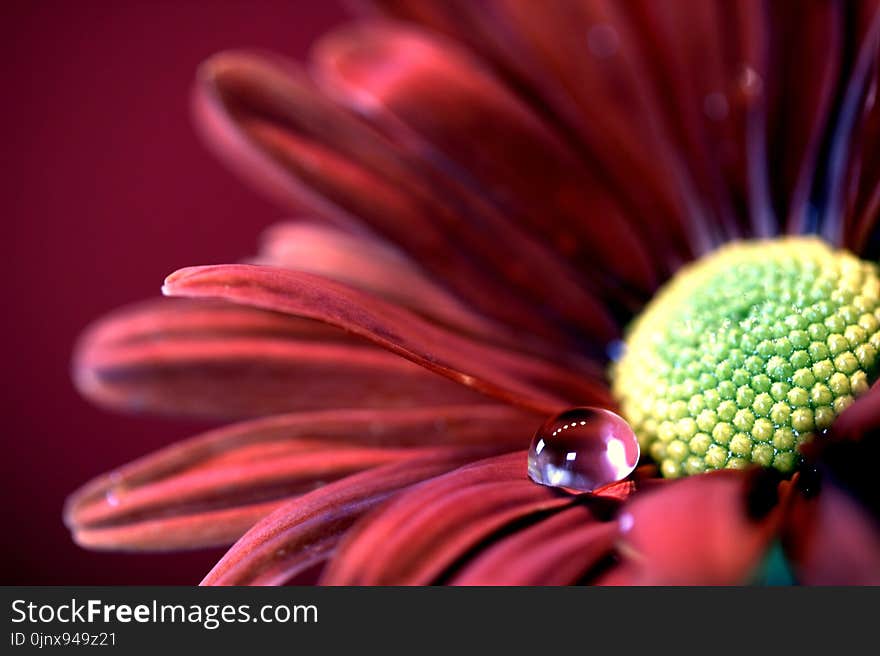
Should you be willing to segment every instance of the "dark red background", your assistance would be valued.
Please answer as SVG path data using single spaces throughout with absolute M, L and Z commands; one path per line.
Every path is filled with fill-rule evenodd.
M 188 104 L 194 69 L 208 55 L 225 48 L 256 47 L 302 57 L 313 38 L 346 18 L 339 3 L 326 0 L 194 0 L 19 1 L 2 3 L 2 172 L 0 198 L 4 233 L 2 255 L 4 290 L 1 336 L 3 370 L 0 477 L 2 497 L 0 584 L 142 584 L 197 583 L 218 557 L 219 551 L 147 556 L 91 553 L 74 546 L 60 520 L 64 496 L 92 476 L 193 432 L 197 426 L 112 414 L 90 406 L 73 390 L 68 372 L 71 345 L 86 323 L 116 306 L 158 293 L 164 275 L 182 266 L 235 260 L 253 251 L 259 230 L 284 215 L 239 183 L 199 143 L 192 128 Z

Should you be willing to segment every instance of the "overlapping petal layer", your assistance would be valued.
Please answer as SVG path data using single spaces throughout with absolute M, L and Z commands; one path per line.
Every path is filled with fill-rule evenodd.
M 250 525 L 288 500 L 359 471 L 416 460 L 444 459 L 449 454 L 478 454 L 514 448 L 527 439 L 535 418 L 505 406 L 461 406 L 451 407 L 387 410 L 341 410 L 283 415 L 239 423 L 183 441 L 95 479 L 76 492 L 67 503 L 65 518 L 79 543 L 96 549 L 161 550 L 228 544 L 239 537 Z
M 168 299 L 153 301 L 123 309 L 95 323 L 80 341 L 74 360 L 75 382 L 82 393 L 103 405 L 132 411 L 203 417 L 242 418 L 304 409 L 428 405 L 481 402 L 480 396 L 368 343 L 322 323 L 229 304 Z
M 395 492 L 450 470 L 491 451 L 485 447 L 463 447 L 438 451 L 426 456 L 371 470 L 325 486 L 279 509 L 259 522 L 238 541 L 203 581 L 203 585 L 283 584 L 295 582 L 297 576 L 307 574 L 331 555 L 347 530 L 362 516 L 379 505 Z

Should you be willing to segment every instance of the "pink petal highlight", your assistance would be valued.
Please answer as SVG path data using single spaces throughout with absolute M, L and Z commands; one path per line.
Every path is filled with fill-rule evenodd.
M 374 469 L 331 484 L 286 504 L 258 523 L 239 540 L 204 579 L 202 585 L 280 585 L 295 578 L 324 560 L 334 551 L 339 540 L 357 519 L 400 490 L 449 470 L 478 456 L 480 449 L 447 449 L 432 455 Z

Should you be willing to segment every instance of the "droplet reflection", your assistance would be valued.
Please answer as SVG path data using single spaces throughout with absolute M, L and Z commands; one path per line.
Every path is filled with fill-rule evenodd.
M 598 408 L 582 407 L 568 410 L 552 418 L 539 428 L 534 437 L 528 453 L 528 471 L 530 478 L 539 484 L 588 492 L 623 479 L 635 469 L 639 458 L 639 445 L 633 430 L 622 418 L 610 411 Z

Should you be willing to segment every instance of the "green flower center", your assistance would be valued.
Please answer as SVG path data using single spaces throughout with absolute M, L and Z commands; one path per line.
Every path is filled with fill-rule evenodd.
M 789 472 L 797 465 L 799 444 L 827 428 L 874 380 L 880 340 L 880 274 L 877 266 L 843 251 L 835 251 L 817 239 L 801 237 L 731 244 L 684 268 L 668 282 L 629 327 L 624 355 L 612 367 L 613 391 L 624 415 L 636 432 L 643 453 L 650 454 L 667 478 L 722 468 L 743 468 L 751 462 Z

